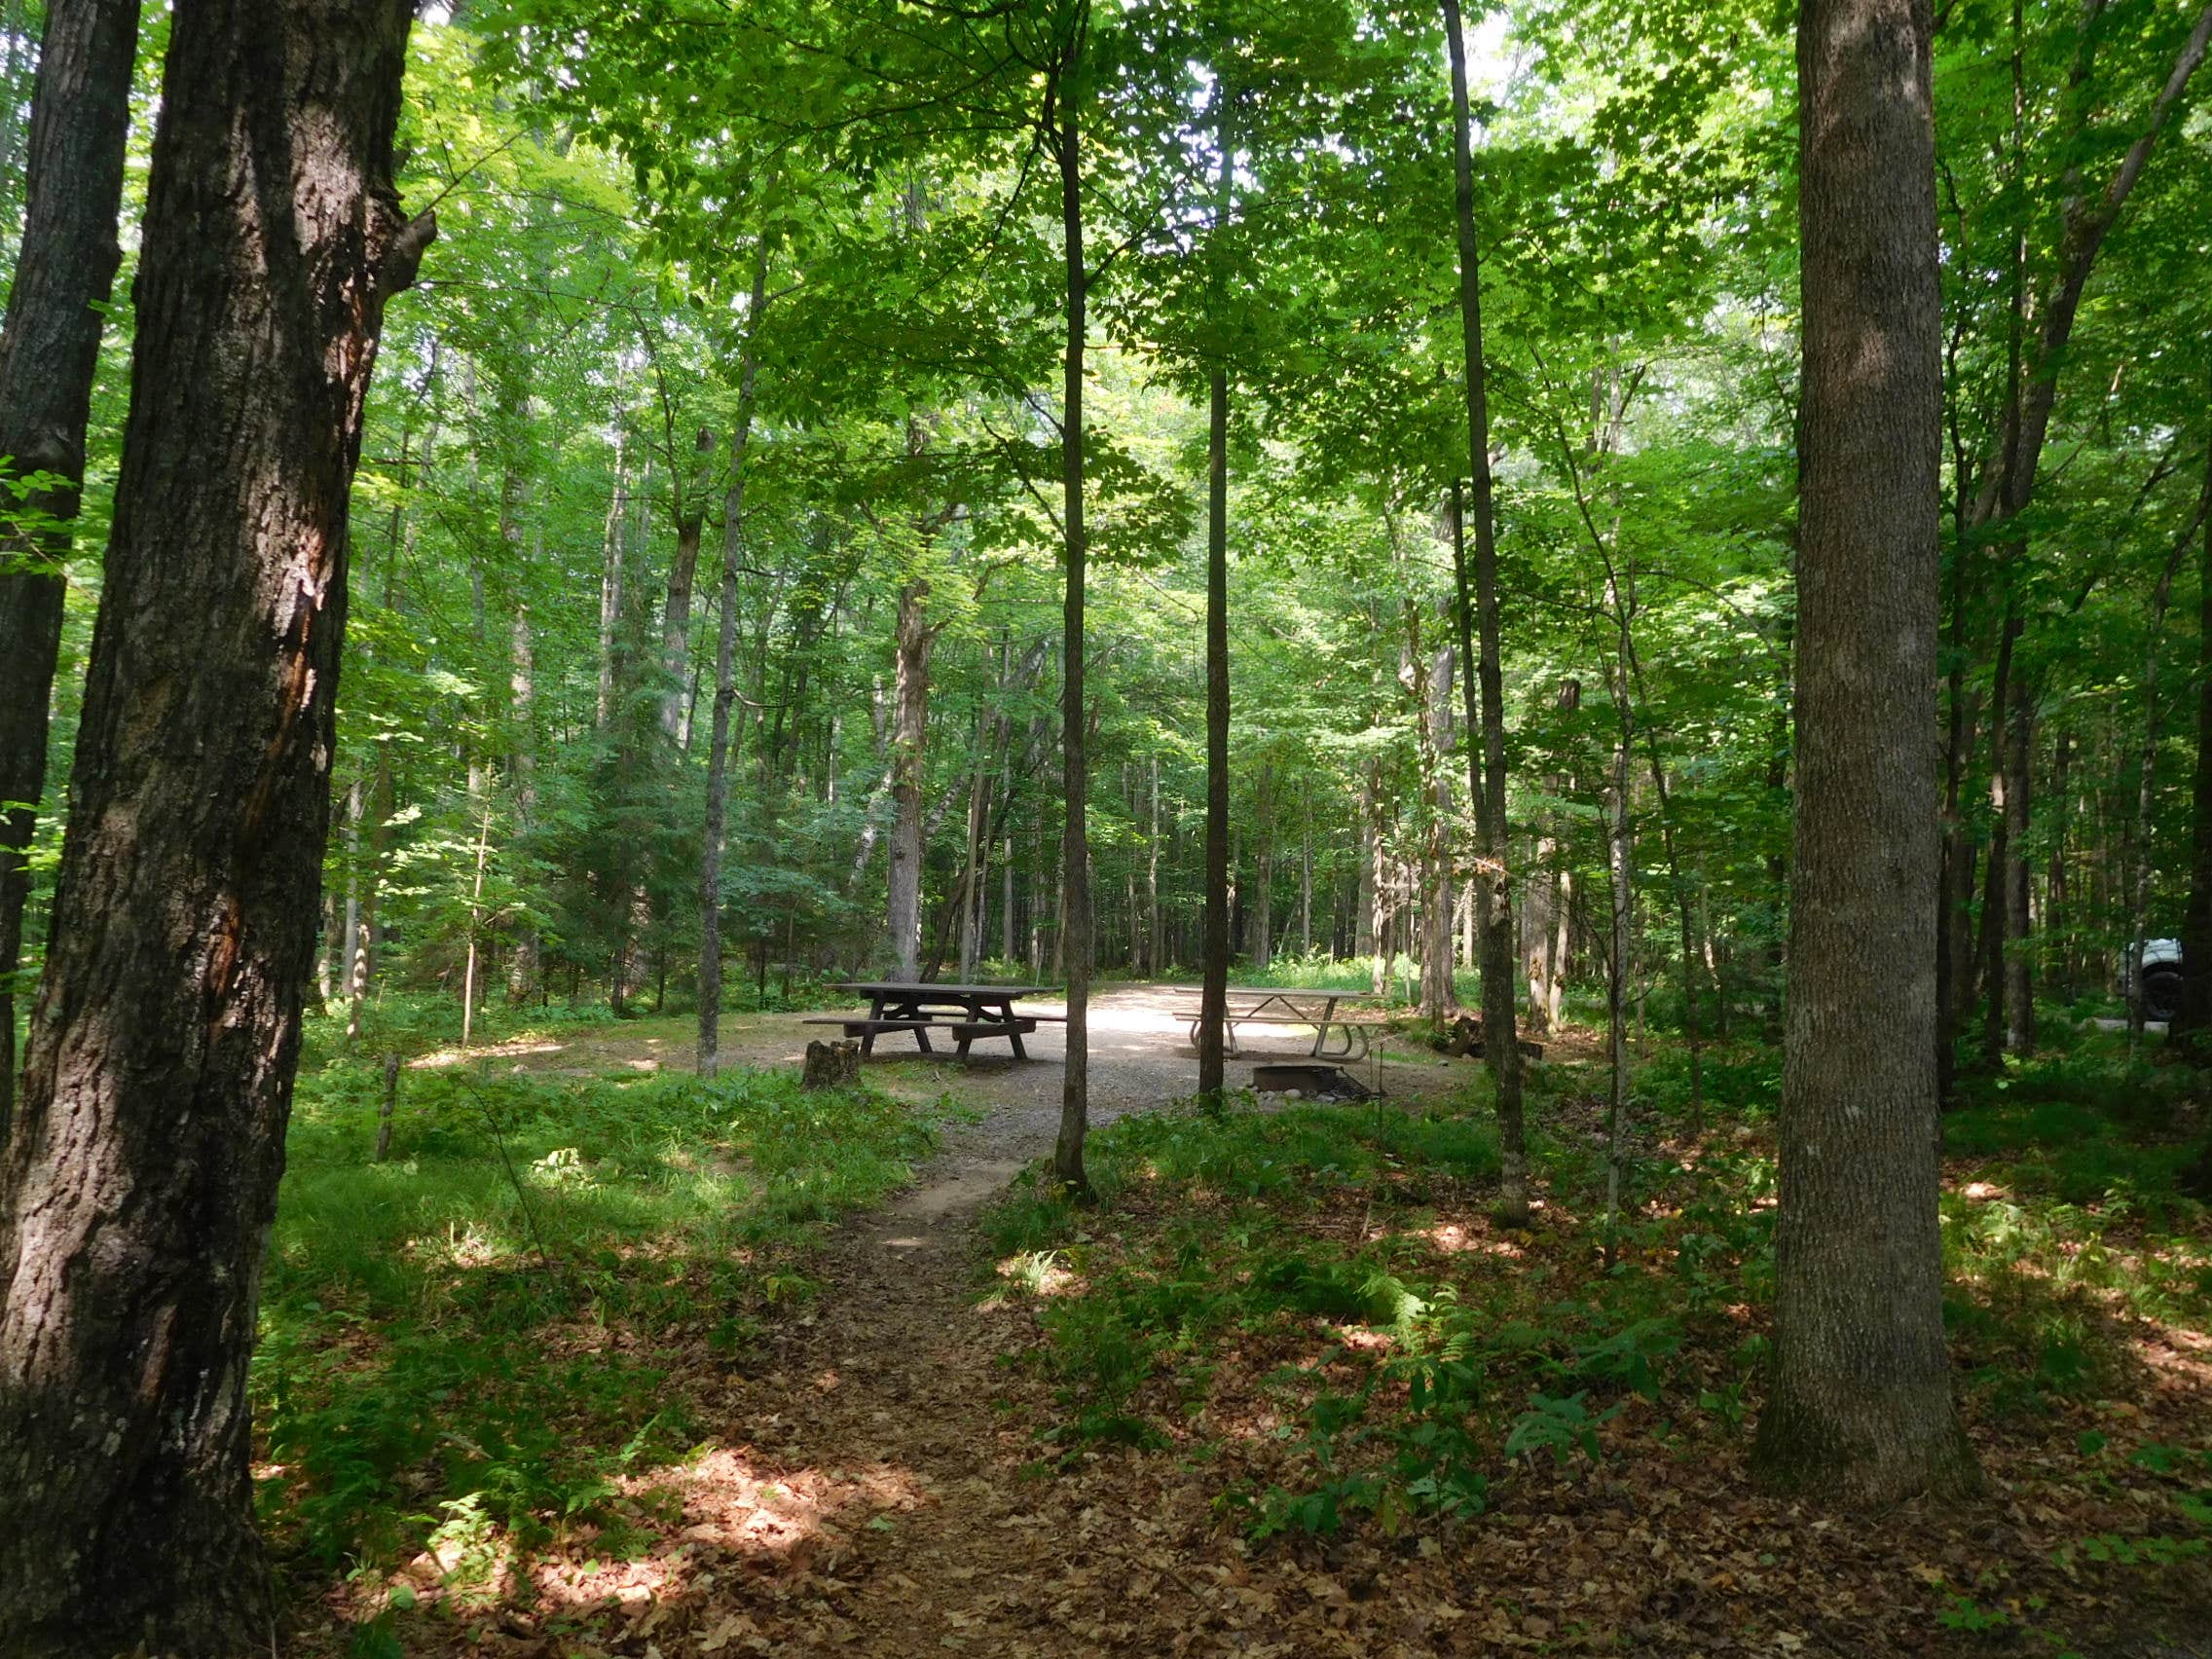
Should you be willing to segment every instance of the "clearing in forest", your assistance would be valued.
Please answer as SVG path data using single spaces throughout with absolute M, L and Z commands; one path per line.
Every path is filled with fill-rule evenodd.
M 1538 1224 L 1518 1235 L 1490 1224 L 1497 1158 L 1475 1066 L 1403 1054 L 1385 1062 L 1385 1102 L 1240 1109 L 1213 1119 L 1169 1101 L 1190 1061 L 1145 990 L 1104 1000 L 1094 1208 L 1044 1197 L 1024 1169 L 1049 1148 L 1059 1072 L 1051 1063 L 872 1061 L 858 1091 L 801 1096 L 787 1080 L 805 1030 L 789 1014 L 732 1019 L 729 1046 L 763 1064 L 706 1090 L 662 1062 L 687 1050 L 674 1025 L 552 1031 L 463 1066 L 432 1053 L 406 1086 L 428 1098 L 400 1131 L 401 1162 L 452 1202 L 468 1120 L 524 1174 L 485 1170 L 483 1226 L 409 1242 L 344 1290 L 298 1259 L 306 1230 L 350 1224 L 356 1253 L 375 1227 L 322 1210 L 314 1152 L 295 1165 L 272 1303 L 273 1475 L 264 1492 L 303 1593 L 300 1652 L 581 1654 L 857 1653 L 2004 1652 L 2197 1653 L 2203 1627 L 2212 1231 L 2186 1200 L 2128 1206 L 2102 1194 L 2158 1190 L 2176 1157 L 2149 1101 L 2132 1133 L 2098 1124 L 2089 1108 L 2019 1097 L 1956 1117 L 1946 1218 L 1958 1363 L 1994 1499 L 1978 1511 L 1905 1510 L 1874 1527 L 1756 1494 L 1744 1467 L 1771 1294 L 1771 1054 L 1724 1051 L 1708 1070 L 1726 1129 L 1667 1135 L 1638 1167 L 1607 1266 L 1597 1088 L 1571 1040 L 1543 1071 Z M 375 1318 L 375 1272 L 413 1272 L 417 1314 Z M 421 1446 L 373 1440 L 414 1387 Z M 1650 1087 L 1681 1122 L 1677 1056 L 1660 1057 Z M 345 1509 L 347 1462 L 377 1500 Z M 502 1192 L 535 1218 L 489 1222 Z M 340 1584 L 315 1549 L 362 1563 Z

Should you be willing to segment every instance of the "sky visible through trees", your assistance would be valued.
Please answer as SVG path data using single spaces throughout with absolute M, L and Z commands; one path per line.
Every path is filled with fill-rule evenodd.
M 2070 1597 L 2081 1559 L 2152 1578 L 2178 1630 L 2207 1607 L 2212 945 L 2212 10 L 2187 0 L 1815 0 L 1776 7 L 1334 0 L 501 0 L 424 11 L 311 0 L 45 0 L 0 22 L 0 1652 L 429 1651 L 530 1599 L 525 1558 L 579 1565 L 655 1532 L 649 1471 L 732 1435 L 701 1403 L 704 1372 L 885 1320 L 935 1333 L 995 1265 L 1030 1462 L 1063 1494 L 1183 1456 L 1239 1559 L 1405 1559 L 1405 1604 L 1433 1607 L 1539 1467 L 1574 1503 L 1708 1435 L 1726 1502 L 1995 1513 L 2046 1453 L 2133 1515 L 2076 1513 L 2004 1560 L 1895 1561 L 1935 1649 L 2026 1632 L 2059 1650 L 2131 1652 Z M 798 1091 L 796 1053 L 875 978 L 1038 986 L 1040 1060 L 952 1070 L 873 1056 L 851 1090 Z M 1343 992 L 1387 1097 L 1339 1109 L 1255 1097 L 1219 1011 L 1259 987 Z M 942 1267 L 878 1308 L 846 1235 L 931 1158 L 996 1172 L 954 1204 Z M 1782 1572 L 1735 1638 L 1856 1650 L 1805 1611 L 1860 1567 Z M 700 1590 L 681 1628 L 703 1653 L 833 1638 Z M 530 1625 L 543 1651 L 645 1651 L 646 1631 Z M 2172 940 L 2173 1020 L 2134 964 Z M 1651 1627 L 1655 1652 L 1713 1639 L 1677 1607 Z

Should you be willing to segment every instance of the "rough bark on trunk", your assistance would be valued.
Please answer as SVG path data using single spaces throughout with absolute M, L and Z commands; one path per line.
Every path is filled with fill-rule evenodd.
M 1758 1423 L 1753 1464 L 1770 1484 L 1870 1503 L 1973 1488 L 1977 1472 L 1953 1403 L 1942 1323 L 1934 1011 L 1938 792 L 1936 765 L 1940 414 L 1939 305 L 1928 0 L 1801 0 L 1798 32 L 1803 370 L 1797 635 L 1797 788 L 1782 1121 L 1776 1330 L 1768 1399 Z
M 1475 525 L 1474 582 L 1471 607 L 1458 489 L 1455 481 L 1454 542 L 1461 654 L 1477 671 L 1463 677 L 1468 707 L 1470 788 L 1477 807 L 1477 901 L 1486 1059 L 1493 1076 L 1500 1126 L 1501 1163 L 1498 1214 L 1509 1225 L 1525 1224 L 1528 1214 L 1527 1156 L 1523 1119 L 1522 1058 L 1516 1035 L 1515 923 L 1506 821 L 1506 785 L 1498 590 L 1470 133 L 1465 50 L 1458 0 L 1443 0 L 1452 80 L 1459 297 L 1468 427 L 1468 464 Z
M 0 1148 L 8 1139 L 16 1071 L 13 979 L 19 959 L 22 916 L 31 885 L 27 858 L 46 777 L 49 708 L 61 633 L 67 559 L 80 498 L 91 402 L 105 307 L 121 257 L 117 230 L 139 10 L 137 0 L 50 0 L 35 83 L 25 166 L 26 209 L 0 348 L 0 476 L 50 473 L 57 482 L 28 491 L 18 514 L 0 515 Z
M 757 380 L 756 334 L 765 301 L 769 246 L 764 230 L 756 242 L 747 315 L 747 332 L 740 362 L 739 399 L 730 440 L 731 475 L 724 495 L 718 644 L 701 860 L 701 933 L 698 982 L 699 1003 L 696 1065 L 699 1076 L 713 1078 L 719 1067 L 719 1022 L 722 978 L 720 933 L 720 863 L 727 806 L 727 773 L 731 743 L 731 717 L 736 694 L 735 654 L 738 624 L 737 584 L 744 534 L 744 495 Z
M 1081 4 L 1070 23 L 1071 31 L 1050 92 L 1051 136 L 1060 179 L 1065 280 L 1065 337 L 1061 425 L 1063 475 L 1062 526 L 1064 538 L 1063 691 L 1064 815 L 1062 866 L 1062 950 L 1066 973 L 1066 1050 L 1061 1119 L 1053 1158 L 1053 1177 L 1064 1189 L 1088 1192 L 1084 1152 L 1088 1126 L 1088 1007 L 1093 944 L 1088 827 L 1088 723 L 1085 697 L 1085 625 L 1086 578 L 1084 381 L 1088 273 L 1085 253 L 1078 103 L 1083 93 L 1083 52 L 1089 20 L 1088 4 Z
M 1207 779 L 1203 885 L 1204 923 L 1198 1053 L 1198 1093 L 1207 1102 L 1221 1099 L 1225 1085 L 1226 985 L 1231 955 L 1230 851 L 1230 742 L 1231 697 L 1227 609 L 1227 431 L 1229 417 L 1229 388 L 1226 365 L 1217 361 L 1210 376 L 1208 414 L 1207 599 L 1205 626 Z M 1222 192 L 1227 192 L 1232 174 L 1225 142 L 1221 168 Z
M 232 1654 L 270 1648 L 271 1591 L 252 1518 L 246 1382 L 263 1257 L 274 1218 L 328 824 L 333 720 L 346 606 L 347 504 L 384 301 L 410 280 L 432 226 L 404 219 L 389 180 L 410 4 L 208 0 L 176 13 L 168 47 L 137 282 L 131 401 L 75 761 L 54 932 L 0 1203 L 0 1508 L 22 1524 L 0 1528 L 0 1654 L 105 1658 L 121 1650 Z

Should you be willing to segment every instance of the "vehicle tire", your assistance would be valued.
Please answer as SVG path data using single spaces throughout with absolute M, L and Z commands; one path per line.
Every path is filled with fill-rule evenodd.
M 2169 1021 L 2179 1013 L 2182 997 L 2182 976 L 2178 968 L 2169 964 L 2156 964 L 2144 973 L 2142 993 L 2145 1018 L 2151 1021 Z

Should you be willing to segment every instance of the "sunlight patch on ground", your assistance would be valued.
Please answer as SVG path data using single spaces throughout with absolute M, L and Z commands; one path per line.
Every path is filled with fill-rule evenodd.
M 1478 1233 L 1472 1233 L 1458 1223 L 1445 1223 L 1426 1230 L 1418 1235 L 1425 1237 L 1440 1251 L 1450 1254 L 1478 1253 L 1514 1259 L 1522 1258 L 1526 1253 L 1522 1246 L 1508 1239 L 1490 1237 Z
M 1000 1278 L 1031 1296 L 1050 1297 L 1069 1294 L 1084 1287 L 1086 1280 L 1062 1265 L 1057 1251 L 1023 1251 L 996 1263 L 995 1272 Z
M 425 1070 L 441 1069 L 471 1060 L 536 1055 L 565 1052 L 570 1045 L 545 1039 L 522 1038 L 499 1044 L 463 1049 L 459 1047 L 434 1051 L 408 1062 L 408 1070 Z

